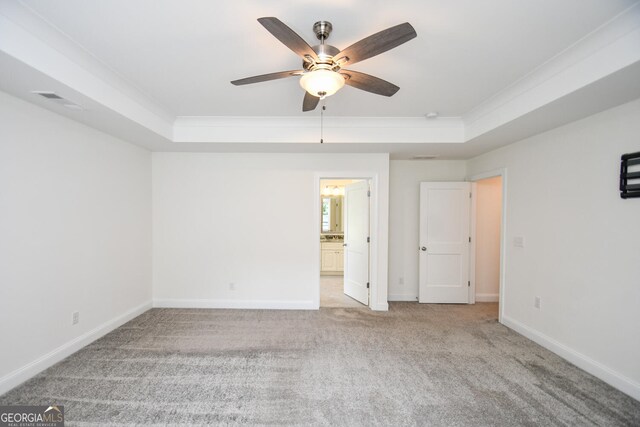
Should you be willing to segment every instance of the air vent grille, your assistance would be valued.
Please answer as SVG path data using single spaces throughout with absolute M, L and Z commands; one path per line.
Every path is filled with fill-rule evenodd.
M 82 110 L 85 109 L 81 106 L 60 96 L 54 92 L 48 91 L 32 91 L 32 93 L 38 95 L 65 107 L 69 109 L 76 110 Z
M 34 93 L 39 95 L 48 99 L 56 99 L 58 100 L 65 99 L 52 92 L 34 92 Z

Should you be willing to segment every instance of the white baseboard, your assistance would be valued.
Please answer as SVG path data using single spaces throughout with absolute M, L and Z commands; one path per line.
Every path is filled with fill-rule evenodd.
M 413 294 L 389 294 L 387 299 L 389 300 L 387 301 L 408 302 L 416 302 L 417 300 L 417 295 Z
M 499 294 L 476 293 L 475 297 L 475 301 L 478 302 L 498 302 L 499 300 Z
M 640 400 L 640 384 L 632 379 L 624 376 L 604 365 L 570 348 L 547 336 L 503 314 L 502 319 L 503 324 L 567 360 L 582 369 L 632 397 L 637 400 Z
M 66 343 L 22 367 L 11 372 L 0 379 L 0 395 L 5 393 L 67 357 L 120 326 L 150 309 L 152 306 L 151 302 L 146 302 L 109 321 L 108 321 L 89 331 Z
M 154 299 L 153 306 L 163 308 L 206 308 L 229 309 L 272 309 L 295 310 L 314 310 L 318 309 L 317 305 L 312 301 L 287 301 L 265 300 L 235 300 L 213 299 Z

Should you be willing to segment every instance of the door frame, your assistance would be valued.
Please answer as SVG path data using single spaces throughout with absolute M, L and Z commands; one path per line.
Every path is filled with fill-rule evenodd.
M 367 180 L 370 186 L 369 215 L 370 242 L 369 249 L 369 277 L 370 281 L 369 296 L 369 309 L 375 309 L 373 301 L 377 301 L 377 294 L 379 281 L 378 262 L 378 248 L 379 238 L 378 234 L 379 214 L 379 208 L 378 204 L 379 198 L 379 181 L 378 174 L 374 172 L 317 172 L 314 176 L 314 204 L 313 239 L 318 243 L 314 245 L 313 258 L 314 281 L 313 286 L 313 305 L 316 309 L 320 309 L 320 281 L 321 267 L 320 263 L 321 253 L 320 233 L 321 213 L 321 194 L 320 181 L 324 179 L 358 179 Z
M 501 177 L 502 187 L 501 225 L 500 252 L 499 283 L 499 306 L 498 321 L 502 324 L 505 310 L 506 280 L 506 265 L 507 259 L 506 255 L 507 241 L 506 237 L 507 225 L 507 168 L 501 168 L 481 173 L 475 174 L 467 177 L 467 181 L 472 182 L 472 196 L 471 219 L 470 231 L 472 238 L 470 250 L 470 279 L 471 283 L 469 299 L 470 303 L 475 303 L 475 297 L 476 279 L 475 274 L 476 260 L 475 254 L 476 250 L 477 190 L 477 181 L 495 177 Z

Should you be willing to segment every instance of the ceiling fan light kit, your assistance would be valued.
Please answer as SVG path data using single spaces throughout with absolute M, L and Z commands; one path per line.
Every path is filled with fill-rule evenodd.
M 317 70 L 303 74 L 300 80 L 301 87 L 306 90 L 309 94 L 323 99 L 326 97 L 334 94 L 345 85 L 345 79 L 343 75 L 337 72 L 327 69 L 317 69 Z
M 327 21 L 318 21 L 313 26 L 313 31 L 322 44 L 311 47 L 296 33 L 274 16 L 257 19 L 269 32 L 286 46 L 301 57 L 303 62 L 303 70 L 296 70 L 272 73 L 231 81 L 235 85 L 242 85 L 301 75 L 300 85 L 306 91 L 303 102 L 303 111 L 313 111 L 321 99 L 334 94 L 346 84 L 355 88 L 383 96 L 391 96 L 398 91 L 399 87 L 379 78 L 363 73 L 341 68 L 346 65 L 351 65 L 390 50 L 416 37 L 415 29 L 408 23 L 400 24 L 369 36 L 342 50 L 324 43 L 332 31 L 332 24 Z

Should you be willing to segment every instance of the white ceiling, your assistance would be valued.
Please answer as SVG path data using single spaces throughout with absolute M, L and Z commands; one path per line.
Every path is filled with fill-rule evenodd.
M 389 153 L 392 159 L 406 159 L 418 155 L 435 155 L 442 159 L 468 158 L 640 97 L 640 0 L 452 0 L 448 1 L 280 0 L 215 1 L 207 0 L 0 0 L 0 90 L 154 151 L 348 153 Z M 261 16 L 276 16 L 313 44 L 312 24 L 317 20 L 330 20 L 335 27 L 329 41 L 341 49 L 375 32 L 408 20 L 416 29 L 418 37 L 393 50 L 354 65 L 352 69 L 382 77 L 402 87 L 391 99 L 347 87 L 328 99 L 323 128 L 325 144 L 318 144 L 321 135 L 319 111 L 301 113 L 303 91 L 294 78 L 236 87 L 229 81 L 247 76 L 299 68 L 299 59 L 255 21 Z M 30 92 L 36 90 L 52 91 L 85 108 L 80 111 L 67 109 Z M 430 110 L 440 112 L 438 119 L 424 119 Z
M 327 114 L 338 116 L 397 117 L 417 117 L 436 110 L 442 116 L 461 116 L 510 85 L 599 27 L 633 4 L 636 0 L 547 0 L 525 1 L 501 0 L 422 0 L 400 1 L 340 0 L 215 1 L 207 0 L 22 0 L 24 4 L 154 101 L 171 116 L 300 116 L 303 92 L 295 78 L 238 87 L 230 85 L 230 80 L 258 74 L 300 68 L 300 60 L 261 26 L 255 19 L 264 16 L 277 16 L 311 44 L 315 44 L 311 27 L 316 20 L 330 20 L 334 27 L 329 43 L 341 48 L 382 29 L 407 21 L 415 27 L 419 37 L 393 50 L 355 65 L 354 69 L 381 77 L 400 86 L 401 90 L 392 98 L 381 97 L 348 87 L 327 100 Z

